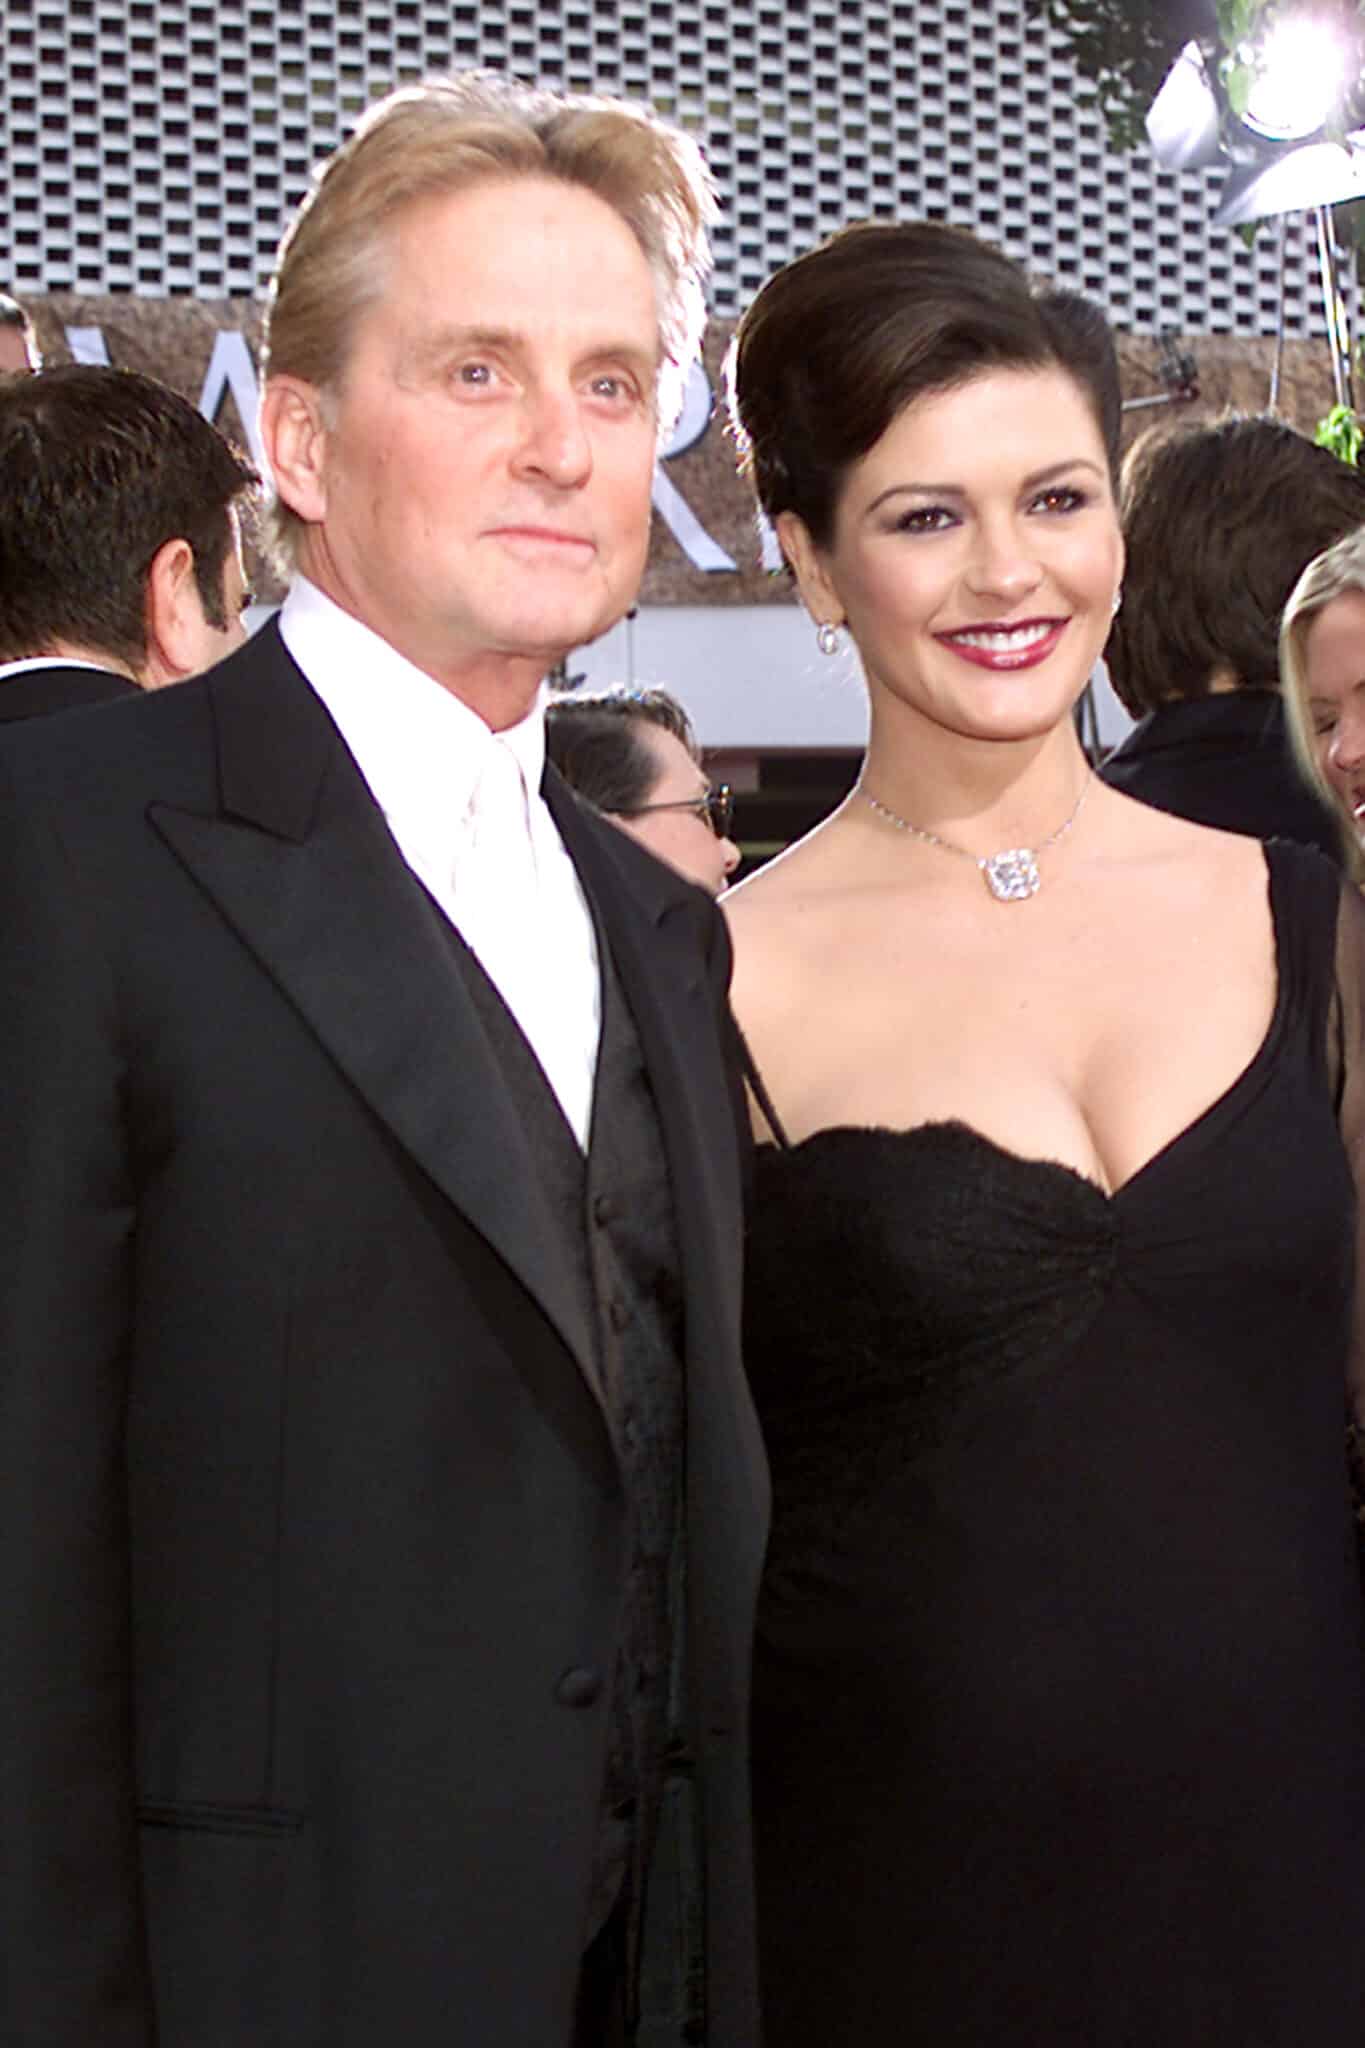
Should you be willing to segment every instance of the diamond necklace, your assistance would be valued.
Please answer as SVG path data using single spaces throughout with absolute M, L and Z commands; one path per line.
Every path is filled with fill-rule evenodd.
M 1014 847 L 989 856 L 980 857 L 930 831 L 912 824 L 874 797 L 860 782 L 856 790 L 874 811 L 901 832 L 946 851 L 972 860 L 982 873 L 985 883 L 994 897 L 1003 902 L 1022 901 L 1038 893 L 1041 886 L 1036 854 L 1062 841 L 1077 820 L 1094 777 L 1094 770 L 1089 769 L 1070 816 L 1036 847 Z

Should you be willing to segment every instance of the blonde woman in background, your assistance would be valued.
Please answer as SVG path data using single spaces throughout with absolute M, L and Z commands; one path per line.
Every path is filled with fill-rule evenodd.
M 1348 869 L 1358 884 L 1365 880 L 1365 530 L 1363 526 L 1320 554 L 1304 570 L 1288 600 L 1281 625 L 1280 665 L 1288 728 L 1295 757 L 1307 781 L 1334 809 L 1341 819 Z

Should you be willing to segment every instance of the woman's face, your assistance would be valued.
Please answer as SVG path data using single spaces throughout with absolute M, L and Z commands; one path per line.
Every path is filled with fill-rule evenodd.
M 846 621 L 875 694 L 884 693 L 918 718 L 960 735 L 998 740 L 1029 737 L 1047 731 L 1070 712 L 1106 641 L 1122 572 L 1123 548 L 1102 438 L 1084 393 L 1066 372 L 1051 368 L 989 371 L 958 387 L 925 395 L 905 408 L 845 480 L 829 549 L 815 549 L 801 520 L 785 514 L 778 523 L 808 608 L 818 621 Z
M 1307 710 L 1319 765 L 1354 833 L 1365 837 L 1365 592 L 1349 591 L 1331 600 L 1312 620 L 1303 642 Z

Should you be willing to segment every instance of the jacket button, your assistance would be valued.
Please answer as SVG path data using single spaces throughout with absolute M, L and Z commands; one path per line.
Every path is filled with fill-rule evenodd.
M 611 1299 L 608 1312 L 611 1325 L 614 1331 L 619 1333 L 625 1331 L 631 1320 L 630 1310 L 625 1300 L 618 1296 Z
M 595 1222 L 603 1228 L 615 1219 L 618 1208 L 613 1198 L 607 1194 L 599 1194 L 594 1197 L 592 1211 Z
M 598 1671 L 583 1667 L 571 1667 L 562 1674 L 555 1687 L 555 1700 L 562 1706 L 581 1709 L 594 1705 L 602 1694 L 602 1680 Z

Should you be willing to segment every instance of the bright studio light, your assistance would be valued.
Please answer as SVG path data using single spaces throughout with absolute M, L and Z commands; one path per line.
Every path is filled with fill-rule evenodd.
M 1250 56 L 1255 73 L 1243 119 L 1248 127 L 1271 141 L 1290 142 L 1313 135 L 1321 128 L 1340 99 L 1345 65 L 1342 47 L 1329 26 L 1308 16 L 1278 21 Z

